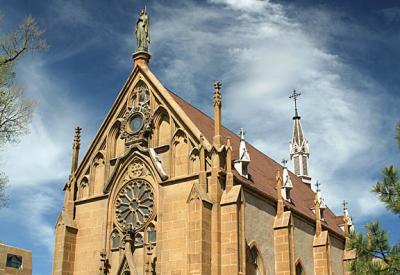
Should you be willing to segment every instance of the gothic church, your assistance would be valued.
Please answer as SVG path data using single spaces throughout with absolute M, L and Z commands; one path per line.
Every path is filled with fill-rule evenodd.
M 70 176 L 64 188 L 65 196 L 64 206 L 57 221 L 53 267 L 53 275 L 91 275 L 95 274 L 126 275 L 164 274 L 169 275 L 231 275 L 235 274 L 264 275 L 314 274 L 318 275 L 347 274 L 346 267 L 355 254 L 345 249 L 347 232 L 353 227 L 346 208 L 342 216 L 337 216 L 326 206 L 319 190 L 312 192 L 309 171 L 309 145 L 304 136 L 296 106 L 292 140 L 290 146 L 290 158 L 293 163 L 294 173 L 288 170 L 285 162 L 281 165 L 245 142 L 244 130 L 238 136 L 221 125 L 222 85 L 215 81 L 213 89 L 214 114 L 212 119 L 163 86 L 149 68 L 149 21 L 147 10 L 142 10 L 136 24 L 137 49 L 133 55 L 134 68 L 80 163 L 78 159 L 80 146 L 80 129 L 76 127 Z M 291 97 L 296 101 L 298 95 L 295 91 Z

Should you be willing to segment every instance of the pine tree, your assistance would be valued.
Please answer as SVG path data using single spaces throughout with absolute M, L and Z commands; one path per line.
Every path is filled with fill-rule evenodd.
M 351 263 L 350 270 L 353 274 L 368 275 L 366 274 L 395 275 L 400 274 L 400 243 L 392 246 L 389 242 L 388 234 L 380 227 L 379 222 L 375 221 L 366 225 L 366 237 L 361 233 L 351 233 L 349 237 L 349 244 L 348 249 L 355 249 L 358 258 Z M 398 169 L 392 165 L 382 169 L 382 179 L 373 187 L 372 192 L 377 193 L 379 199 L 385 203 L 387 209 L 397 214 L 400 214 L 400 177 Z M 397 133 L 396 138 L 400 148 L 400 123 L 396 127 Z

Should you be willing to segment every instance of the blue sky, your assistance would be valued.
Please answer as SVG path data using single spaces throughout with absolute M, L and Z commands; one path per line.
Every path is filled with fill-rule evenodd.
M 394 139 L 396 122 L 400 120 L 400 65 L 400 6 L 397 1 L 291 1 L 222 0 L 186 1 L 146 1 L 147 5 L 151 18 L 151 68 L 164 85 L 207 113 L 211 115 L 212 83 L 216 78 L 223 82 L 223 123 L 236 132 L 241 126 L 246 129 L 247 139 L 264 152 L 278 161 L 288 156 L 292 124 L 293 108 L 288 96 L 294 88 L 302 92 L 298 106 L 306 137 L 310 142 L 312 178 L 322 182 L 322 192 L 330 208 L 340 215 L 342 199 L 348 200 L 351 213 L 358 228 L 374 219 L 379 219 L 388 230 L 395 242 L 399 240 L 399 218 L 389 213 L 369 190 L 379 178 L 379 170 L 389 164 L 400 165 L 398 148 Z M 1 32 L 6 32 L 21 22 L 26 15 L 32 14 L 45 30 L 50 47 L 48 51 L 24 58 L 17 67 L 17 81 L 38 104 L 31 131 L 19 144 L 10 146 L 1 151 L 1 169 L 9 175 L 9 207 L 0 211 L 0 239 L 9 244 L 33 250 L 34 275 L 51 274 L 54 225 L 63 202 L 62 188 L 70 168 L 71 150 L 74 126 L 79 125 L 83 128 L 82 153 L 86 149 L 132 69 L 131 55 L 135 48 L 133 32 L 137 14 L 145 1 L 117 0 L 71 0 L 9 1 L 1 0 L 2 25 Z

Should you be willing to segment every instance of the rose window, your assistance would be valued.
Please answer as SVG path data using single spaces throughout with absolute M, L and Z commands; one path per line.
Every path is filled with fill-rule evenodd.
M 133 181 L 128 182 L 120 191 L 117 197 L 116 208 L 116 217 L 118 222 L 124 227 L 131 224 L 133 228 L 139 228 L 148 221 L 151 216 L 153 212 L 154 202 L 154 193 L 151 185 L 147 181 L 138 179 Z

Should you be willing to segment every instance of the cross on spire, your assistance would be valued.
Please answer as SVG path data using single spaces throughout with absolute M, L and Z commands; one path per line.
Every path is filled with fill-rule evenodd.
M 294 100 L 295 108 L 295 117 L 293 118 L 300 118 L 298 114 L 297 105 L 297 98 L 302 94 L 295 91 L 297 90 L 293 90 L 293 92 L 289 97 L 289 98 Z
M 343 206 L 343 211 L 345 211 L 349 208 L 347 208 L 348 202 L 347 203 L 344 199 L 342 204 Z
M 320 186 L 322 185 L 318 180 L 315 185 L 316 187 L 316 192 L 320 192 L 321 191 Z

